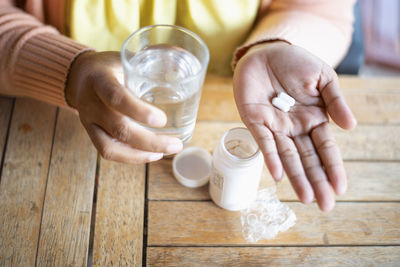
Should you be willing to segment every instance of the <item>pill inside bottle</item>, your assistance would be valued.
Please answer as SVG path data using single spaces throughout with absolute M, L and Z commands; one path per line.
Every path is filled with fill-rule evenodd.
M 257 147 L 256 147 L 247 141 L 240 139 L 233 139 L 225 142 L 225 146 L 228 152 L 233 155 L 242 159 L 247 158 L 251 156 L 257 151 Z

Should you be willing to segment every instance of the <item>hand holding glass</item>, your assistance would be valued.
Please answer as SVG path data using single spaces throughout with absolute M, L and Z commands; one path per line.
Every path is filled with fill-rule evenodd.
M 185 146 L 190 141 L 195 125 L 202 87 L 209 60 L 209 51 L 204 42 L 195 34 L 184 28 L 172 25 L 154 25 L 142 28 L 130 35 L 122 47 L 121 55 L 124 72 L 125 84 L 137 97 L 163 110 L 167 116 L 167 124 L 162 128 L 152 128 L 142 125 L 145 128 L 157 133 L 174 136 L 180 138 Z

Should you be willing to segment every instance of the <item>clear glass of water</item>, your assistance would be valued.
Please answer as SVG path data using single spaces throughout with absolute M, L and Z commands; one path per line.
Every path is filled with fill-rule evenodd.
M 180 138 L 185 146 L 190 141 L 195 125 L 202 87 L 209 60 L 209 52 L 205 43 L 194 33 L 182 27 L 171 25 L 153 25 L 140 29 L 129 36 L 122 46 L 121 56 L 124 72 L 125 85 L 139 98 L 163 110 L 167 116 L 167 124 L 162 128 L 152 128 L 142 125 L 144 127 L 156 133 L 174 136 Z

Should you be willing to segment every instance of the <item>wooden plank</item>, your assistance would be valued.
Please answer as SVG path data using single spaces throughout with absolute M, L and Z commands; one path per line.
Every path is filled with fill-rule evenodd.
M 65 110 L 60 110 L 57 124 L 50 168 L 44 206 L 37 259 L 38 266 L 67 266 L 71 265 L 76 266 L 87 266 L 90 225 L 93 195 L 97 154 L 95 149 L 76 115 L 69 111 Z
M 198 114 L 198 121 L 203 120 L 231 121 L 240 121 L 240 117 L 236 107 L 233 94 L 232 79 L 231 77 L 222 77 L 210 75 L 207 75 L 203 88 L 199 109 Z
M 239 122 L 232 122 L 210 121 L 199 121 L 196 125 L 194 132 L 193 137 L 188 146 L 196 146 L 201 147 L 212 153 L 212 152 L 225 132 L 232 128 L 239 127 L 245 127 L 243 123 Z
M 189 188 L 185 187 L 178 182 L 174 177 L 172 171 L 172 159 L 164 159 L 154 163 L 149 164 L 148 185 L 148 199 L 151 200 L 211 200 L 208 191 L 208 182 L 206 185 L 199 188 Z
M 148 247 L 147 266 L 172 266 L 176 267 L 183 266 L 233 266 L 296 266 L 396 266 L 400 266 L 400 247 L 396 246 L 388 247 L 260 247 L 210 247 Z
M 396 161 L 400 160 L 400 125 L 358 125 L 353 131 L 344 131 L 336 126 L 332 128 L 334 132 L 336 140 L 341 151 L 343 159 L 350 160 L 391 160 Z
M 6 137 L 10 119 L 11 117 L 13 99 L 4 97 L 0 97 L 0 161 L 2 158 L 4 149 L 6 142 Z M 0 165 L 0 169 L 1 171 L 1 167 Z
M 344 201 L 400 201 L 400 181 L 399 177 L 400 169 L 400 163 L 394 162 L 345 162 L 345 166 L 348 178 L 348 189 L 345 194 L 337 197 L 337 200 Z M 178 183 L 172 174 L 171 159 L 166 159 L 150 164 L 149 169 L 149 183 L 148 198 L 151 200 L 210 200 L 208 189 L 208 184 L 199 188 L 187 188 Z M 277 184 L 277 195 L 283 201 L 296 201 L 297 197 L 292 188 L 288 180 L 285 176 L 282 181 Z M 266 168 L 264 168 L 263 175 L 259 187 L 260 189 L 276 185 Z
M 145 165 L 131 165 L 112 162 L 100 159 L 100 163 L 95 224 L 94 239 L 93 266 L 142 266 L 143 229 L 145 196 Z
M 347 173 L 348 181 L 348 188 L 345 194 L 335 197 L 339 201 L 362 201 L 366 202 L 371 201 L 400 201 L 400 181 L 399 177 L 400 169 L 400 163 L 396 162 L 344 162 Z M 297 201 L 298 199 L 288 179 L 285 176 L 281 183 L 277 183 L 277 196 L 283 201 Z M 274 186 L 275 183 L 267 170 L 264 170 L 262 179 L 260 184 L 260 188 L 264 188 Z
M 286 232 L 278 234 L 277 238 L 270 240 L 260 240 L 256 245 L 283 245 L 287 246 L 300 245 L 400 245 L 400 203 L 338 203 L 334 210 L 329 213 L 321 213 L 315 204 L 305 205 L 298 203 L 288 203 L 297 216 L 297 224 Z M 205 201 L 188 202 L 164 201 L 149 201 L 148 230 L 148 246 L 175 246 L 180 245 L 191 246 L 244 245 L 249 246 L 241 232 L 240 212 L 234 212 L 221 209 L 211 202 Z
M 353 111 L 359 123 L 383 123 L 398 124 L 400 121 L 400 78 L 396 77 L 364 77 L 343 75 L 345 76 L 340 76 L 340 82 L 342 90 L 347 102 Z
M 349 178 L 349 191 L 343 196 L 341 196 L 337 199 L 344 200 L 358 200 L 367 201 L 372 200 L 399 201 L 400 195 L 398 173 L 399 173 L 400 163 L 396 162 L 381 162 L 380 160 L 400 160 L 400 126 L 394 125 L 360 125 L 352 131 L 345 131 L 341 130 L 337 127 L 332 127 L 343 156 L 344 160 L 356 160 L 359 162 L 347 162 L 345 166 L 347 170 Z M 171 160 L 163 160 L 149 165 L 149 199 L 160 200 L 209 200 L 207 185 L 198 189 L 191 189 L 185 188 L 176 182 L 172 175 L 171 164 Z M 243 123 L 233 122 L 208 122 L 202 121 L 197 124 L 193 138 L 189 146 L 196 146 L 203 147 L 211 153 L 214 148 L 225 131 L 231 128 L 243 126 Z M 282 183 L 278 188 L 278 196 L 285 200 L 295 200 L 297 199 L 287 180 L 285 178 Z M 261 187 L 274 185 L 269 175 L 264 169 L 264 176 L 269 179 L 263 179 L 263 183 Z M 361 162 L 366 159 L 368 162 Z M 373 160 L 378 160 L 378 162 L 373 162 Z
M 56 113 L 56 108 L 34 100 L 24 99 L 17 99 L 11 124 L 0 187 L 0 266 L 34 266 L 39 234 L 41 215 L 51 149 Z
M 343 93 L 349 105 L 353 111 L 359 123 L 384 123 L 396 124 L 400 123 L 400 78 L 361 78 L 357 76 L 340 76 L 340 81 Z M 233 96 L 232 81 L 231 77 L 220 77 L 208 75 L 203 90 L 198 116 L 198 120 L 236 121 L 240 120 Z
M 337 143 L 342 153 L 343 159 L 348 160 L 400 160 L 400 125 L 358 125 L 353 131 L 345 131 L 336 126 L 332 125 L 332 129 L 334 133 Z M 219 122 L 201 121 L 197 123 L 192 140 L 188 146 L 198 146 L 212 152 L 222 135 L 228 130 L 235 127 L 242 127 L 244 124 L 237 122 Z

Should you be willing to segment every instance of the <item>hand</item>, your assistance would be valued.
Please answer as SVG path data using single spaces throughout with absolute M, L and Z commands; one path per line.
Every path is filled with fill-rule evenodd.
M 345 129 L 351 129 L 355 127 L 356 121 L 340 92 L 339 84 L 337 76 L 333 69 L 319 59 L 303 49 L 283 42 L 274 42 L 253 46 L 239 61 L 234 72 L 234 91 L 235 99 L 241 118 L 254 137 L 263 153 L 266 164 L 275 180 L 280 180 L 283 174 L 283 168 L 299 198 L 304 203 L 308 203 L 316 199 L 321 210 L 326 211 L 330 210 L 334 207 L 335 201 L 333 191 L 337 194 L 343 194 L 347 188 L 346 175 L 341 156 L 329 126 L 329 115 L 337 125 Z M 272 98 L 276 97 L 279 92 L 285 92 L 296 100 L 296 104 L 286 113 L 272 106 Z
M 104 158 L 127 163 L 143 163 L 161 159 L 164 153 L 172 154 L 179 152 L 182 148 L 182 143 L 178 138 L 156 134 L 145 129 L 135 122 L 142 123 L 152 127 L 161 127 L 165 125 L 167 120 L 165 113 L 151 105 L 140 100 L 121 84 L 118 78 L 123 76 L 119 53 L 115 52 L 105 52 L 101 53 L 87 52 L 78 57 L 72 65 L 66 89 L 66 97 L 68 101 L 79 113 L 80 119 L 95 146 Z

